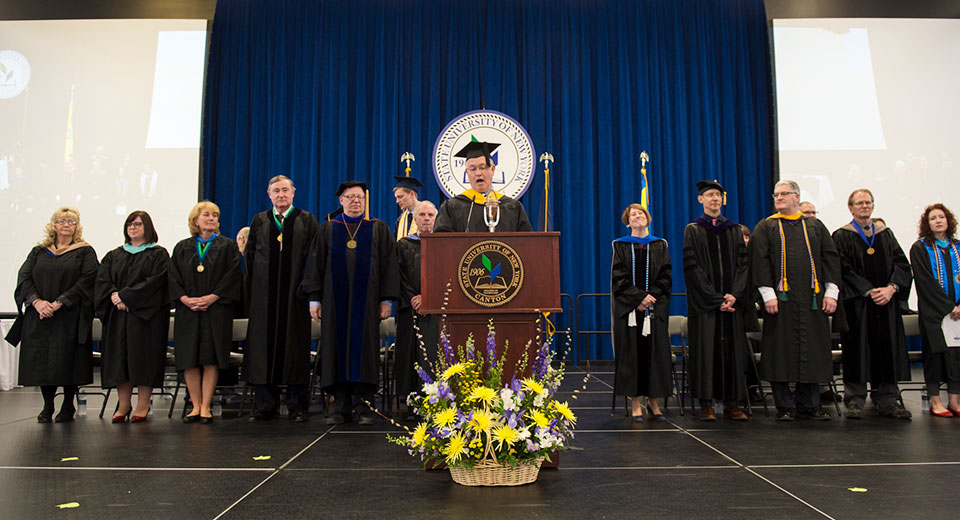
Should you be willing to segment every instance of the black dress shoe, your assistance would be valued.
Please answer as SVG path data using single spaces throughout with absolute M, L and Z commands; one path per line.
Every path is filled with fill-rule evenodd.
M 778 408 L 776 420 L 779 422 L 791 422 L 795 420 L 795 412 L 793 409 L 783 408 Z
M 343 424 L 345 421 L 345 416 L 341 413 L 333 412 L 325 418 L 324 422 L 329 425 L 334 425 Z
M 198 414 L 196 415 L 187 415 L 182 418 L 183 423 L 188 424 L 195 423 L 200 421 L 200 415 Z
M 54 420 L 55 422 L 60 423 L 73 421 L 76 410 L 72 406 L 69 408 L 62 408 L 60 412 L 56 416 Z
M 267 412 L 259 410 L 255 410 L 248 419 L 248 422 L 262 422 L 267 421 L 273 418 L 274 414 Z
M 288 419 L 293 422 L 299 423 L 308 422 L 308 415 L 306 410 L 301 409 L 297 408 L 293 412 L 289 414 Z
M 212 424 L 213 422 L 213 417 L 211 416 L 212 417 L 198 416 L 200 417 L 199 422 L 201 424 Z
M 863 411 L 859 404 L 852 402 L 846 406 L 846 417 L 849 419 L 862 419 L 862 415 Z
M 821 407 L 802 409 L 798 410 L 797 417 L 801 419 L 816 420 L 821 421 L 826 420 L 830 420 L 831 418 L 830 414 Z
M 53 411 L 44 409 L 38 414 L 37 419 L 37 423 L 48 423 L 52 422 Z

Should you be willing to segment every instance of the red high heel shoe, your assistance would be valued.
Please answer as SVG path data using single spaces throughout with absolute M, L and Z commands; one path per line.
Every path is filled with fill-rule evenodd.
M 146 422 L 148 418 L 149 414 L 149 410 L 148 408 L 147 414 L 143 415 L 144 416 L 131 415 L 130 420 L 131 423 L 137 423 Z
M 953 412 L 948 409 L 942 412 L 936 412 L 932 406 L 929 410 L 929 414 L 939 417 L 952 417 L 954 416 L 954 412 Z
M 112 423 L 117 424 L 126 422 L 131 413 L 130 410 L 123 415 L 114 415 L 112 418 Z

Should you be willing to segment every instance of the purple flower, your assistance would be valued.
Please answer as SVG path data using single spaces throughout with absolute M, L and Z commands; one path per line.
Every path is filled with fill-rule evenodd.
M 416 369 L 418 375 L 423 382 L 429 384 L 433 383 L 433 380 L 427 372 L 418 365 L 417 364 Z
M 530 440 L 528 438 L 526 441 L 526 447 L 528 451 L 533 452 L 538 450 L 538 446 Z
M 456 362 L 455 353 L 453 348 L 446 334 L 441 333 L 440 337 L 440 341 L 445 359 L 448 365 L 452 365 Z
M 550 360 L 550 347 L 547 342 L 543 342 L 541 347 L 538 352 L 533 364 L 532 369 L 533 373 L 537 379 L 541 379 L 546 375 Z
M 513 377 L 510 382 L 510 388 L 515 392 L 520 392 L 522 384 L 520 380 L 515 377 Z M 522 399 L 522 396 L 517 398 Z
M 492 366 L 496 358 L 495 331 L 491 325 L 486 340 L 486 349 L 487 359 Z
M 451 389 L 445 382 L 441 381 L 438 385 L 436 396 L 442 399 L 448 399 L 452 400 L 455 398 L 454 394 Z

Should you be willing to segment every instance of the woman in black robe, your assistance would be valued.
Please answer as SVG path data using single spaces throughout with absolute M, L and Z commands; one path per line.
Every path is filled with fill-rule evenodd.
M 952 320 L 960 320 L 960 242 L 956 238 L 957 223 L 953 213 L 942 204 L 927 206 L 919 223 L 920 239 L 911 246 L 910 257 L 917 291 L 924 374 L 925 381 L 930 399 L 930 414 L 942 417 L 960 416 L 960 347 L 948 347 L 942 329 L 942 320 L 949 315 Z M 944 407 L 940 398 L 940 385 L 943 381 L 947 383 L 949 405 Z
M 124 230 L 125 244 L 105 254 L 98 271 L 95 290 L 96 314 L 103 322 L 101 387 L 118 389 L 119 405 L 112 419 L 114 423 L 123 422 L 132 411 L 130 422 L 145 422 L 148 414 L 152 389 L 162 385 L 165 366 L 169 321 L 169 300 L 167 296 L 167 272 L 169 256 L 166 250 L 157 244 L 158 237 L 150 217 L 146 212 L 137 210 L 130 214 L 125 221 Z M 132 409 L 131 398 L 134 385 L 138 386 L 138 398 L 136 410 Z
M 614 240 L 611 273 L 612 336 L 616 362 L 614 391 L 616 395 L 626 395 L 632 398 L 632 413 L 635 422 L 643 421 L 642 396 L 648 397 L 649 411 L 656 420 L 664 420 L 656 398 L 671 395 L 671 359 L 668 324 L 669 305 L 672 283 L 672 269 L 666 240 L 649 235 L 647 228 L 650 222 L 650 214 L 638 204 L 630 204 L 623 213 L 621 221 L 631 229 L 631 235 Z
M 55 211 L 45 229 L 46 237 L 31 250 L 19 271 L 15 297 L 18 310 L 23 309 L 20 315 L 22 346 L 19 367 L 19 383 L 25 386 L 40 385 L 44 406 L 36 420 L 41 423 L 50 423 L 53 417 L 55 395 L 58 386 L 63 386 L 64 399 L 55 422 L 73 421 L 75 410 L 73 400 L 79 386 L 92 383 L 92 351 L 93 289 L 98 263 L 94 249 L 83 240 L 78 212 L 75 208 L 61 207 Z
M 179 242 L 174 248 L 169 269 L 169 295 L 175 309 L 174 345 L 177 370 L 182 370 L 193 408 L 182 420 L 186 423 L 199 422 L 207 424 L 212 422 L 211 405 L 220 370 L 228 367 L 232 340 L 233 305 L 242 298 L 240 253 L 235 241 L 219 235 L 219 207 L 212 202 L 204 201 L 195 205 L 188 217 L 188 225 L 192 236 Z

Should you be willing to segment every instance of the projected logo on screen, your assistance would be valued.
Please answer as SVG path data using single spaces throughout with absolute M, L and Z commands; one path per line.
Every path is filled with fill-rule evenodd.
M 502 113 L 490 110 L 482 110 L 461 114 L 447 124 L 436 141 L 433 152 L 434 172 L 439 185 L 448 197 L 453 197 L 470 188 L 464 167 L 465 159 L 454 155 L 472 140 L 496 144 L 489 151 L 496 166 L 492 183 L 494 189 L 512 198 L 519 198 L 527 189 L 532 179 L 536 157 L 532 142 L 526 131 L 517 121 Z
M 15 51 L 9 50 L 2 50 L 0 53 L 0 99 L 10 99 L 15 97 L 24 91 L 30 80 L 30 65 L 27 59 L 21 54 Z

